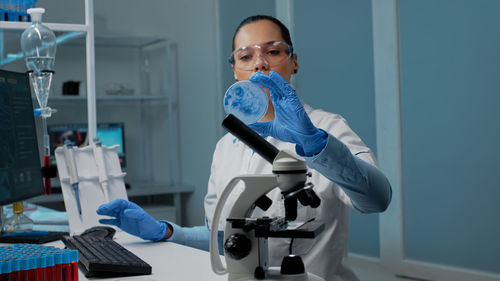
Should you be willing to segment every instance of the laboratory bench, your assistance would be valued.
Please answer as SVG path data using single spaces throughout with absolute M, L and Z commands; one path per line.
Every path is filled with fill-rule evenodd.
M 138 280 L 139 277 L 145 280 L 158 281 L 168 280 L 187 281 L 197 280 L 212 281 L 218 281 L 227 280 L 227 275 L 220 276 L 215 274 L 211 268 L 209 253 L 204 251 L 168 242 L 154 242 L 146 241 L 118 230 L 115 236 L 114 240 L 152 266 L 152 275 L 147 275 L 111 278 L 88 278 L 84 276 L 83 272 L 79 269 L 79 281 L 96 280 L 102 280 L 113 281 L 130 279 L 130 281 L 134 280 Z M 64 248 L 63 242 L 59 241 L 54 241 L 43 245 Z M 6 246 L 10 244 L 0 244 L 0 246 Z

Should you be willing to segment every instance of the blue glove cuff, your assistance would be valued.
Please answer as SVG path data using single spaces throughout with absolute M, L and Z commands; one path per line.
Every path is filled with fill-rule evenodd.
M 306 158 L 307 166 L 318 171 L 323 174 L 327 174 L 329 178 L 341 186 L 346 183 L 350 183 L 359 186 L 365 186 L 367 181 L 366 177 L 360 170 L 354 159 L 355 158 L 345 144 L 333 136 L 327 134 L 327 142 L 323 150 L 318 154 Z M 362 193 L 362 189 L 357 191 Z
M 172 227 L 172 235 L 165 241 L 177 243 L 178 244 L 185 245 L 186 239 L 184 233 L 183 228 L 174 223 L 170 222 L 163 222 L 166 223 Z
M 167 222 L 172 228 L 173 232 L 171 237 L 165 241 L 187 246 L 206 251 L 209 251 L 210 232 L 207 226 L 203 225 L 204 226 L 186 227 L 181 227 L 171 222 Z M 222 255 L 224 253 L 223 248 L 223 232 L 219 230 L 218 234 L 219 246 L 219 251 Z
M 318 129 L 316 133 L 312 135 L 303 135 L 299 138 L 299 142 L 296 146 L 296 153 L 301 156 L 306 157 L 310 157 L 315 155 L 321 152 L 325 148 L 328 141 L 328 135 L 323 129 Z
M 158 233 L 151 238 L 153 239 L 147 239 L 155 242 L 159 241 L 163 239 L 166 233 L 167 225 L 167 223 L 163 221 L 158 221 L 160 228 Z

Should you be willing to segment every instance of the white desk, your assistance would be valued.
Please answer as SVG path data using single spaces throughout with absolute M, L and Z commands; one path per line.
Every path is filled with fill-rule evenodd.
M 198 280 L 209 281 L 227 281 L 227 275 L 220 276 L 215 274 L 211 269 L 209 254 L 210 253 L 172 243 L 166 242 L 152 242 L 146 241 L 123 232 L 117 232 L 114 237 L 116 241 L 152 266 L 152 275 L 147 275 L 101 279 L 99 278 L 86 278 L 80 270 L 79 275 L 79 281 L 100 280 L 112 281 L 122 279 L 132 279 L 140 277 L 147 278 L 156 281 L 164 281 L 168 280 L 177 281 L 194 281 Z M 54 246 L 63 248 L 64 244 L 60 241 L 47 243 L 46 246 Z M 1 247 L 7 244 L 0 244 Z
M 118 232 L 116 236 L 116 241 L 148 263 L 152 266 L 152 275 L 144 276 L 156 281 L 171 280 L 185 281 L 197 280 L 212 281 L 227 280 L 227 276 L 220 276 L 213 273 L 210 263 L 209 253 L 196 249 L 167 242 L 149 242 L 122 232 Z M 80 271 L 79 280 L 83 281 L 96 279 L 92 278 L 87 280 Z M 105 280 L 115 280 L 119 278 Z
M 196 249 L 167 242 L 154 242 L 146 241 L 123 232 L 117 232 L 115 236 L 115 241 L 119 243 L 152 266 L 152 275 L 145 275 L 140 277 L 148 278 L 157 281 L 171 280 L 182 281 L 192 281 L 196 280 L 213 281 L 218 281 L 227 280 L 227 275 L 223 276 L 216 275 L 211 269 L 209 253 Z M 101 280 L 98 278 L 86 278 L 80 270 L 79 277 L 79 281 L 96 280 Z M 140 276 L 132 276 L 130 277 L 108 278 L 102 280 L 134 279 Z M 63 246 L 62 242 L 58 242 L 56 246 Z

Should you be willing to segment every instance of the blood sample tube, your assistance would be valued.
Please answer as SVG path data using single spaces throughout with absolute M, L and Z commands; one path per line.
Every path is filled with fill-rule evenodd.
M 10 281 L 21 281 L 20 278 L 20 261 L 17 259 L 12 259 L 11 266 L 12 264 L 12 269 L 10 275 Z M 13 258 L 14 258 L 14 256 L 10 256 Z
M 78 251 L 76 250 L 69 250 L 70 254 L 70 258 L 71 276 L 71 281 L 78 281 Z
M 78 281 L 78 252 L 75 250 L 68 250 L 29 244 L 18 244 L 5 247 L 0 247 L 0 281 Z
M 46 259 L 40 252 L 37 253 L 36 262 L 37 262 L 36 275 L 35 280 L 38 281 L 46 281 L 45 276 L 45 270 L 47 266 Z
M 44 279 L 45 281 L 54 280 L 53 275 L 54 277 L 54 269 L 55 271 L 54 264 L 54 255 L 53 255 L 50 253 L 45 253 L 44 256 L 46 260 L 45 274 L 45 278 Z
M 71 277 L 71 273 L 70 260 L 69 253 L 68 251 L 64 251 L 63 253 L 62 251 L 62 264 L 61 262 L 62 270 L 62 281 L 70 281 Z
M 17 253 L 18 257 L 18 259 L 20 262 L 19 279 L 19 281 L 29 281 L 31 280 L 28 280 L 29 262 L 28 258 L 26 256 L 19 253 Z
M 63 280 L 62 273 L 62 263 L 63 253 L 60 251 L 57 250 L 52 252 L 55 258 L 54 266 L 55 268 L 54 273 L 54 277 L 53 281 L 61 281 Z
M 35 256 L 31 255 L 28 258 L 28 263 L 27 280 L 31 281 L 35 280 L 36 281 L 36 269 L 37 265 L 36 262 L 37 260 Z
M 29 279 L 30 265 L 30 259 L 29 255 L 25 254 L 22 254 L 18 253 L 18 254 L 20 261 L 21 268 L 20 273 L 20 277 L 21 281 L 30 281 L 34 279 Z

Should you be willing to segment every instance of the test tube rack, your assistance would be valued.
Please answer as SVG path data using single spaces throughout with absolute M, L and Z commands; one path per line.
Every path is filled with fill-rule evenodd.
M 31 244 L 16 244 L 10 246 L 0 247 L 0 281 L 23 281 L 27 280 L 32 281 L 78 281 L 78 252 L 75 250 L 62 249 L 54 247 L 50 247 Z

